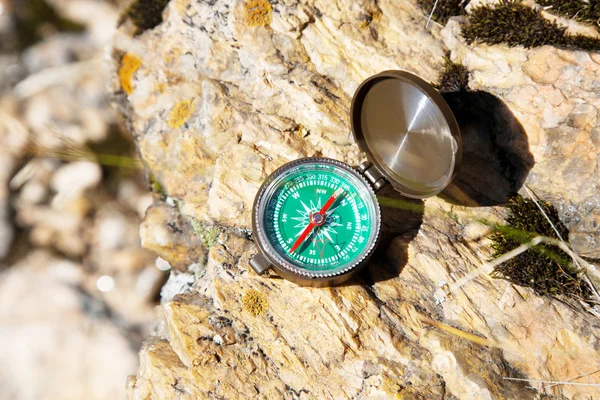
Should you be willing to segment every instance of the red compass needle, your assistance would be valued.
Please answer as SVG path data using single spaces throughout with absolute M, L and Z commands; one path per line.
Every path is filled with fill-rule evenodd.
M 290 253 L 292 253 L 303 243 L 310 233 L 315 226 L 320 225 L 325 221 L 325 214 L 327 211 L 335 201 L 344 191 L 342 188 L 338 188 L 327 201 L 324 205 L 319 212 L 314 214 L 310 216 L 310 222 L 304 229 L 290 250 Z M 324 218 L 320 218 L 320 223 L 315 222 L 314 215 L 319 214 Z

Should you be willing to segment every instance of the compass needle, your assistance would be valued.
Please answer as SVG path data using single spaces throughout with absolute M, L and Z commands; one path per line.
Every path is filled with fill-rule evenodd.
M 335 212 L 340 206 L 340 204 L 337 205 L 330 210 L 330 212 L 331 214 Z

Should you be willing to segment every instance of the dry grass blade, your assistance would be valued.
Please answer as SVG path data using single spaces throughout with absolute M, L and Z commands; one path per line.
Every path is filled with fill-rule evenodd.
M 588 301 L 594 298 L 593 288 L 589 286 L 583 275 L 582 263 L 574 253 L 561 238 L 567 237 L 569 231 L 559 218 L 558 212 L 550 203 L 543 203 L 543 207 L 531 199 L 517 196 L 510 199 L 507 205 L 508 213 L 505 218 L 506 224 L 502 225 L 497 224 L 493 226 L 495 233 L 490 237 L 492 241 L 493 257 L 497 257 L 538 236 L 555 239 L 552 243 L 547 240 L 532 248 L 532 251 L 520 255 L 496 267 L 492 273 L 493 277 L 507 280 L 518 285 L 532 288 L 539 295 L 546 295 L 554 297 L 563 295 L 574 299 Z
M 564 240 L 557 239 L 535 232 L 515 228 L 509 225 L 503 226 L 494 222 L 472 216 L 472 219 L 506 235 L 517 243 L 513 247 L 506 249 L 496 258 L 488 261 L 481 261 L 481 266 L 475 270 L 452 283 L 443 286 L 436 291 L 434 296 L 438 304 L 444 302 L 448 296 L 455 292 L 463 286 L 483 274 L 492 274 L 498 266 L 516 258 L 529 250 L 534 252 L 531 257 L 544 257 L 551 263 L 570 261 L 578 267 L 579 277 L 569 275 L 559 263 L 558 272 L 564 276 L 566 280 L 565 284 L 574 287 L 582 286 L 584 290 L 578 297 L 574 292 L 571 297 L 580 302 L 586 311 L 600 319 L 600 311 L 595 308 L 595 304 L 600 304 L 600 299 L 597 295 L 597 290 L 587 275 L 580 272 L 585 271 L 599 277 L 597 268 L 574 252 Z M 399 208 L 414 212 L 424 212 L 424 205 L 416 204 L 403 200 L 384 197 L 378 197 L 381 206 Z M 550 222 L 552 226 L 546 230 L 548 234 L 556 234 L 557 228 L 546 213 L 542 212 L 535 221 Z M 436 216 L 456 219 L 450 213 L 437 209 L 429 209 L 428 214 Z M 546 248 L 538 255 L 538 247 L 542 244 L 546 244 Z M 541 206 L 531 204 L 536 211 Z M 559 231 L 558 238 L 565 237 Z M 554 250 L 547 247 L 554 246 Z
M 517 378 L 503 377 L 504 380 L 521 381 L 526 382 L 539 383 L 546 384 L 544 383 L 549 383 L 555 385 L 566 385 L 579 386 L 596 387 L 600 387 L 600 384 L 592 383 L 581 383 L 571 382 L 555 381 L 543 380 L 533 379 Z
M 538 202 L 537 197 L 534 193 L 529 187 L 528 185 L 524 185 L 524 186 L 530 197 L 533 201 L 537 207 L 553 229 L 560 240 L 564 242 L 564 239 L 554 223 L 552 221 L 545 211 Z
M 138 159 L 126 156 L 100 153 L 96 153 L 83 146 L 79 146 L 71 144 L 59 149 L 48 147 L 41 145 L 34 140 L 32 140 L 29 146 L 29 153 L 35 157 L 44 158 L 55 158 L 64 161 L 85 161 L 94 162 L 104 166 L 128 169 L 138 169 L 142 168 L 142 164 Z
M 483 262 L 480 268 L 444 288 L 439 288 L 435 295 L 438 303 L 443 302 L 447 296 L 456 291 L 466 284 L 482 274 L 489 274 L 493 271 L 495 267 L 527 251 L 543 242 L 559 247 L 573 259 L 577 259 L 582 265 L 590 265 L 588 262 L 582 259 L 567 246 L 565 242 L 544 236 L 537 236 L 530 241 L 519 246 L 503 255 L 488 262 Z M 587 305 L 587 311 L 600 318 L 600 314 L 593 308 Z M 585 302 L 583 305 L 586 306 Z
M 5 113 L 0 113 L 0 123 L 4 124 L 6 128 L 23 138 L 23 143 L 27 143 L 25 149 L 26 153 L 35 158 L 55 158 L 64 161 L 88 161 L 97 163 L 105 166 L 128 169 L 141 169 L 142 165 L 140 160 L 136 158 L 128 156 L 95 152 L 83 145 L 79 144 L 59 133 L 55 133 L 55 137 L 61 146 L 47 146 L 40 143 L 39 141 L 20 121 Z M 19 148 L 14 151 L 22 151 Z
M 495 341 L 462 330 L 443 323 L 423 314 L 413 306 L 406 303 L 398 306 L 399 312 L 393 309 L 386 303 L 377 299 L 380 306 L 391 317 L 395 320 L 397 324 L 402 324 L 401 320 L 406 319 L 411 320 L 413 324 L 417 322 L 428 325 L 445 332 L 457 338 L 469 341 L 478 345 L 489 347 L 501 348 L 500 344 Z
M 493 347 L 498 347 L 489 340 L 485 338 L 472 334 L 442 323 L 433 319 L 424 316 L 420 316 L 421 321 L 462 339 L 467 340 L 482 346 Z
M 586 36 L 581 34 L 570 34 L 565 26 L 560 25 L 555 21 L 548 20 L 542 15 L 541 10 L 531 7 L 521 0 L 501 0 L 490 4 L 482 4 L 472 8 L 468 16 L 469 22 L 463 26 L 462 34 L 468 44 L 477 43 L 485 43 L 491 45 L 505 43 L 511 46 L 522 46 L 529 48 L 547 45 L 568 49 L 577 49 L 589 51 L 600 51 L 600 40 L 595 37 Z
M 495 267 L 515 257 L 542 242 L 544 238 L 538 236 L 530 241 L 491 261 L 482 263 L 481 267 L 448 286 L 444 290 L 440 288 L 436 294 L 438 302 L 446 297 L 477 277 L 483 274 L 489 274 L 493 271 Z
M 590 24 L 596 27 L 596 29 L 600 30 L 600 2 L 593 0 L 534 0 L 539 4 L 544 7 L 544 10 L 564 17 L 584 23 Z
M 569 251 L 564 250 L 564 247 L 567 247 L 564 239 L 557 228 L 538 201 L 537 197 L 533 191 L 526 185 L 523 185 L 531 198 L 542 214 L 546 219 L 553 229 L 562 243 L 564 245 L 560 247 L 571 256 L 575 264 L 582 270 L 584 279 L 592 291 L 596 298 L 596 300 L 600 302 L 600 295 L 598 291 L 591 281 L 587 273 L 597 271 L 595 267 L 588 263 L 583 260 L 584 264 L 579 261 L 580 257 L 578 256 L 569 248 Z
M 592 375 L 598 372 L 600 372 L 600 369 L 597 369 L 591 372 L 579 375 L 577 377 L 571 378 L 566 380 L 566 382 L 571 382 L 575 380 L 580 379 L 587 376 Z M 547 386 L 544 386 L 545 389 L 550 388 L 557 385 L 559 385 L 562 383 L 554 383 Z
M 426 24 L 426 27 L 427 29 L 430 23 L 436 8 L 438 8 L 437 7 L 439 0 L 435 0 L 435 2 L 433 6 L 430 14 L 428 18 L 428 20 Z
M 467 0 L 445 0 L 441 1 L 437 0 L 417 0 L 417 4 L 426 12 L 430 15 L 426 25 L 426 29 L 432 20 L 443 26 L 447 23 L 448 19 L 454 16 L 465 15 L 466 11 L 465 9 L 468 2 Z

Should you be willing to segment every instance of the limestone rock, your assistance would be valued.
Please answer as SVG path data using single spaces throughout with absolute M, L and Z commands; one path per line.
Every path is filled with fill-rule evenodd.
M 477 109 L 475 117 L 461 121 L 472 165 L 464 164 L 448 196 L 457 206 L 437 198 L 424 201 L 424 214 L 392 208 L 383 209 L 386 237 L 365 273 L 345 286 L 324 289 L 302 288 L 275 276 L 259 277 L 249 268 L 248 260 L 258 249 L 243 235 L 225 234 L 205 246 L 209 256 L 193 273 L 174 274 L 173 284 L 186 293 L 164 300 L 159 330 L 140 351 L 141 367 L 129 383 L 129 396 L 136 399 L 158 398 L 427 398 L 534 399 L 538 392 L 574 398 L 599 395 L 595 387 L 556 385 L 548 387 L 503 378 L 597 382 L 600 377 L 598 321 L 575 303 L 537 297 L 532 291 L 491 279 L 480 265 L 489 257 L 488 230 L 478 219 L 502 220 L 501 209 L 474 206 L 498 204 L 527 181 L 540 196 L 579 215 L 569 222 L 579 252 L 595 255 L 598 233 L 586 227 L 592 223 L 598 186 L 595 178 L 597 84 L 596 55 L 547 49 L 529 50 L 463 45 L 454 21 L 442 30 L 437 24 L 425 29 L 427 14 L 411 1 L 231 1 L 172 0 L 165 9 L 162 24 L 133 38 L 123 27 L 114 39 L 111 88 L 117 108 L 124 114 L 144 162 L 176 209 L 151 208 L 142 231 L 150 247 L 161 241 L 151 236 L 182 216 L 219 230 L 250 227 L 253 198 L 263 179 L 276 168 L 299 157 L 326 156 L 357 165 L 363 158 L 351 136 L 348 111 L 353 91 L 364 78 L 386 69 L 406 69 L 434 82 L 446 51 L 471 69 L 472 89 L 480 89 L 457 102 L 466 116 Z M 185 250 L 164 255 L 187 264 L 194 239 L 185 244 L 168 233 L 167 248 Z M 549 139 L 551 129 L 566 131 Z M 568 131 L 578 139 L 569 142 Z
M 194 233 L 192 225 L 173 208 L 163 203 L 156 203 L 147 209 L 145 218 L 140 228 L 141 242 L 142 246 L 154 252 L 165 260 L 174 268 L 183 271 L 187 271 L 187 267 L 193 263 L 205 263 L 206 250 L 203 241 Z
M 345 286 L 327 289 L 303 288 L 284 280 L 255 276 L 248 264 L 249 257 L 256 251 L 251 242 L 234 237 L 211 248 L 204 274 L 186 294 L 177 297 L 162 307 L 164 325 L 160 335 L 148 341 L 141 351 L 141 368 L 129 384 L 130 398 L 206 398 L 212 396 L 228 398 L 390 398 L 398 394 L 408 398 L 507 398 L 534 399 L 535 392 L 522 383 L 502 380 L 506 377 L 559 380 L 599 369 L 597 319 L 571 305 L 539 298 L 530 290 L 495 281 L 477 269 L 482 259 L 489 257 L 489 251 L 482 237 L 488 229 L 472 220 L 473 216 L 457 210 L 460 223 L 448 217 L 450 206 L 436 199 L 426 201 L 426 211 L 417 237 L 408 233 L 397 238 L 386 253 L 372 261 L 367 274 Z M 492 345 L 484 347 L 429 325 L 426 316 L 486 339 Z M 466 283 L 452 292 L 446 301 L 437 306 L 434 294 L 440 285 L 470 276 Z M 597 389 L 581 387 L 554 387 L 547 392 L 571 397 L 598 394 Z M 393 217 L 396 209 L 383 209 L 383 217 Z M 490 209 L 476 215 L 498 218 Z M 402 250 L 408 241 L 408 255 Z
M 254 195 L 265 176 L 283 163 L 302 157 L 321 155 L 357 164 L 362 157 L 353 143 L 347 113 L 353 91 L 364 78 L 382 70 L 402 67 L 413 71 L 430 80 L 436 80 L 435 66 L 440 63 L 444 53 L 437 26 L 432 34 L 422 31 L 422 10 L 406 2 L 367 3 L 351 6 L 326 2 L 302 5 L 293 2 L 277 4 L 273 11 L 273 22 L 269 28 L 248 26 L 243 2 L 223 1 L 211 6 L 198 2 L 171 2 L 165 12 L 166 23 L 133 39 L 118 33 L 114 45 L 116 52 L 132 53 L 141 58 L 142 64 L 132 79 L 134 89 L 131 96 L 117 95 L 118 106 L 136 119 L 130 119 L 139 150 L 146 164 L 169 195 L 182 201 L 183 212 L 200 220 L 247 228 L 250 224 L 250 210 Z M 193 112 L 183 120 L 173 121 L 172 111 L 191 99 Z M 365 26 L 364 22 L 380 8 L 382 17 Z M 115 72 L 123 67 L 118 56 L 113 66 Z M 120 92 L 120 82 L 114 79 L 111 88 Z

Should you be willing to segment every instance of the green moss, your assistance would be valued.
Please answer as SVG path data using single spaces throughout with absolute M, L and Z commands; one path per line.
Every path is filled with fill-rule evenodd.
M 152 192 L 157 194 L 161 200 L 165 200 L 167 196 L 162 186 L 151 173 L 149 176 L 150 185 L 150 189 Z
M 567 44 L 563 47 L 577 49 L 596 52 L 600 51 L 600 39 L 595 38 L 588 36 L 580 34 L 574 35 L 567 35 L 565 39 Z
M 465 8 L 469 1 L 470 0 L 439 0 L 432 17 L 433 20 L 443 25 L 447 22 L 450 17 L 454 16 L 465 15 L 466 13 Z M 434 6 L 436 0 L 417 0 L 417 2 L 429 16 Z
M 434 86 L 441 92 L 449 92 L 466 91 L 468 90 L 469 76 L 469 72 L 465 66 L 450 60 L 449 56 L 446 56 L 443 61 L 442 67 L 442 71 L 439 76 L 438 81 Z
M 580 49 L 590 51 L 600 51 L 600 40 L 582 35 L 571 35 L 566 32 L 566 27 L 558 25 L 555 21 L 549 21 L 542 16 L 541 11 L 522 4 L 521 0 L 503 0 L 495 5 L 484 5 L 474 8 L 469 15 L 468 22 L 462 29 L 462 33 L 467 43 L 481 42 L 491 45 L 505 43 L 511 46 L 523 46 L 527 48 L 549 45 L 561 48 L 574 49 Z
M 518 285 L 532 288 L 539 295 L 548 295 L 553 296 L 564 295 L 579 299 L 588 299 L 591 294 L 590 288 L 581 279 L 580 273 L 573 264 L 569 256 L 557 247 L 552 245 L 542 243 L 501 264 L 495 268 L 491 275 L 495 278 L 501 278 Z M 531 240 L 536 236 L 541 235 L 553 238 L 558 238 L 554 230 L 536 205 L 534 201 L 517 196 L 510 200 L 507 205 L 509 213 L 506 219 L 507 226 L 496 226 L 496 233 L 491 236 L 494 259 Z M 556 209 L 548 203 L 539 203 L 564 239 L 568 237 L 568 230 L 559 219 Z
M 162 22 L 162 12 L 170 0 L 133 0 L 121 15 L 119 22 L 121 22 L 128 18 L 130 19 L 137 29 L 136 34 L 139 34 L 146 30 L 152 29 Z
M 221 232 L 218 228 L 208 226 L 204 224 L 197 219 L 190 216 L 190 222 L 195 233 L 202 241 L 206 249 L 210 248 L 217 243 Z
M 600 2 L 592 0 L 591 1 L 579 0 L 536 0 L 536 3 L 542 6 L 547 7 L 546 11 L 568 18 L 572 18 L 580 22 L 586 23 L 594 25 L 600 31 Z
M 62 17 L 56 11 L 46 0 L 31 0 L 20 2 L 15 8 L 14 19 L 15 27 L 18 37 L 18 48 L 24 49 L 44 38 L 46 33 L 57 32 L 81 32 L 85 29 L 83 25 L 68 19 Z

